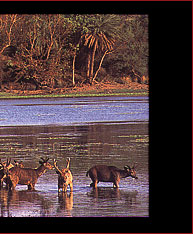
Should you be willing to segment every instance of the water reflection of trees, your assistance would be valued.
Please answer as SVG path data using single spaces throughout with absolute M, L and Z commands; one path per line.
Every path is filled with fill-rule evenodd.
M 26 167 L 38 167 L 38 162 L 40 157 L 48 156 L 52 159 L 57 158 L 59 165 L 65 163 L 65 158 L 68 157 L 73 158 L 71 168 L 75 167 L 84 170 L 88 170 L 91 165 L 98 163 L 107 163 L 122 167 L 128 163 L 128 154 L 130 157 L 135 157 L 136 148 L 136 144 L 128 142 L 129 137 L 119 137 L 122 136 L 132 134 L 138 134 L 140 127 L 136 125 L 128 126 L 130 125 L 118 125 L 93 124 L 80 126 L 26 126 L 18 127 L 0 128 L 0 135 L 4 135 L 0 139 L 1 148 L 0 155 L 4 160 L 8 157 L 23 160 Z M 143 133 L 148 132 L 147 126 L 143 128 Z
M 129 134 L 130 130 L 132 134 L 137 134 L 138 130 L 137 127 L 132 126 L 132 129 L 126 125 L 119 127 L 118 131 L 116 125 L 93 124 L 94 125 L 74 126 L 24 126 L 20 127 L 0 128 L 0 135 L 4 135 L 0 140 L 0 144 L 2 145 L 2 149 L 1 154 L 6 154 L 4 155 L 10 156 L 19 154 L 22 157 L 33 157 L 37 158 L 37 155 L 41 154 L 42 156 L 55 153 L 58 155 L 64 154 L 68 157 L 76 155 L 86 155 L 89 157 L 95 155 L 105 155 L 113 153 L 119 155 L 120 149 L 119 145 L 126 145 L 128 138 L 120 137 L 122 131 Z M 57 147 L 53 148 L 57 143 Z

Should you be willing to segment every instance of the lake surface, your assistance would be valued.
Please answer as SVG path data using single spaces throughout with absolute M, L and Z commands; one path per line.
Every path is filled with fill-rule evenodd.
M 90 97 L 88 98 L 68 98 L 44 99 L 0 100 L 0 158 L 5 161 L 7 157 L 18 160 L 22 160 L 25 166 L 34 168 L 39 166 L 39 158 L 49 156 L 51 165 L 54 158 L 58 161 L 58 165 L 61 169 L 65 167 L 67 157 L 71 158 L 70 168 L 73 175 L 73 193 L 67 192 L 67 194 L 58 193 L 57 188 L 57 175 L 54 170 L 49 170 L 39 178 L 34 191 L 27 191 L 27 186 L 23 185 L 17 185 L 15 191 L 9 192 L 5 189 L 0 190 L 0 202 L 1 216 L 6 217 L 106 217 L 114 216 L 119 217 L 149 217 L 149 178 L 148 163 L 149 133 L 148 129 L 149 113 L 148 97 Z M 129 177 L 121 180 L 119 189 L 113 188 L 112 183 L 99 183 L 97 191 L 90 187 L 91 180 L 86 175 L 87 170 L 94 165 L 99 164 L 113 165 L 122 169 L 126 165 L 132 166 L 135 162 L 138 181 Z
M 148 97 L 88 97 L 86 98 L 68 98 L 46 99 L 42 99 L 0 100 L 0 126 L 7 126 L 30 125 L 47 125 L 51 124 L 64 125 L 80 125 L 83 123 L 110 122 L 125 121 L 123 122 L 144 121 L 148 121 L 149 112 L 148 111 Z

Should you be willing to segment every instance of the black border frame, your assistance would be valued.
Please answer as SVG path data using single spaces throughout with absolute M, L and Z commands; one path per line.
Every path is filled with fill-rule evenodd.
M 103 13 L 126 14 L 145 14 L 149 15 L 149 32 L 150 54 L 149 64 L 150 70 L 150 152 L 150 218 L 129 217 L 125 218 L 13 218 L 0 218 L 0 224 L 2 228 L 2 232 L 27 233 L 35 233 L 39 231 L 46 233 L 143 233 L 192 233 L 192 178 L 191 174 L 192 170 L 192 159 L 190 155 L 189 145 L 191 140 L 189 130 L 190 107 L 192 82 L 191 77 L 191 56 L 192 20 L 192 1 L 186 1 L 149 2 L 141 1 L 133 2 L 121 1 L 105 1 L 82 2 L 78 1 L 68 2 L 57 1 L 27 2 L 19 1 L 21 2 L 1 2 L 1 6 L 0 13 L 17 13 L 21 14 L 28 13 Z M 184 178 L 186 181 L 187 185 L 184 184 Z

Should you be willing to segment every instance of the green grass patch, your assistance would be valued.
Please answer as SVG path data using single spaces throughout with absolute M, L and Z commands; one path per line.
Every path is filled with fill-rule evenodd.
M 130 90 L 126 89 L 128 90 L 112 90 L 109 92 L 99 92 L 95 91 L 89 92 L 75 93 L 57 94 L 47 94 L 29 95 L 25 95 L 13 94 L 4 92 L 0 92 L 0 99 L 19 99 L 38 98 L 57 98 L 80 97 L 96 97 L 115 96 L 148 96 L 148 91 L 144 90 Z

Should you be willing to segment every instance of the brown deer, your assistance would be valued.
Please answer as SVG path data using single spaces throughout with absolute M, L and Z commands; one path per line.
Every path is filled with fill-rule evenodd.
M 23 168 L 24 166 L 21 160 L 19 163 L 18 161 L 14 160 L 14 164 L 11 163 L 11 158 L 10 160 L 8 159 L 7 158 L 7 162 L 2 162 L 2 164 L 0 159 L 0 167 L 1 165 L 0 174 L 0 189 L 3 185 L 3 180 L 6 184 L 7 180 L 7 176 L 6 175 L 8 171 L 8 170 L 15 166 L 18 167 L 19 167 Z
M 11 158 L 10 161 L 8 158 L 6 162 L 1 162 L 1 158 L 0 161 L 0 167 L 1 165 L 0 174 L 0 190 L 3 185 L 3 181 L 6 182 L 6 174 L 8 170 L 15 166 L 20 167 L 24 167 L 23 163 L 21 162 L 23 161 L 17 162 L 18 161 L 14 160 L 14 166 L 11 162 Z
M 11 168 L 14 167 L 14 166 L 15 165 L 11 164 L 11 159 L 9 160 L 8 158 L 6 162 L 1 162 L 1 158 L 0 160 L 0 167 L 1 165 L 0 172 L 0 189 L 3 185 L 3 181 L 5 180 L 7 171 Z
M 7 171 L 7 185 L 9 190 L 14 189 L 15 189 L 16 185 L 18 184 L 22 185 L 26 185 L 28 186 L 28 190 L 34 190 L 35 188 L 35 184 L 36 184 L 39 177 L 46 172 L 47 169 L 53 169 L 53 166 L 49 163 L 48 162 L 49 158 L 45 159 L 41 158 L 41 161 L 39 161 L 40 165 L 39 167 L 35 169 L 29 168 L 14 167 Z
M 89 185 L 92 187 L 97 188 L 97 183 L 102 182 L 112 182 L 114 187 L 118 188 L 119 186 L 120 179 L 125 178 L 130 176 L 136 179 L 138 179 L 137 175 L 136 177 L 136 172 L 134 167 L 129 167 L 128 165 L 124 167 L 124 170 L 118 169 L 117 167 L 113 166 L 99 165 L 95 165 L 97 166 L 94 166 L 87 171 L 86 176 L 88 176 L 88 174 L 93 182 Z
M 56 172 L 58 175 L 58 192 L 59 192 L 61 188 L 63 192 L 66 192 L 67 190 L 68 184 L 70 187 L 70 192 L 74 191 L 73 190 L 73 185 L 72 181 L 73 179 L 71 171 L 69 170 L 70 158 L 67 159 L 67 164 L 66 168 L 65 168 L 61 170 L 57 167 L 56 163 L 58 162 L 54 159 L 54 166 L 56 170 Z

